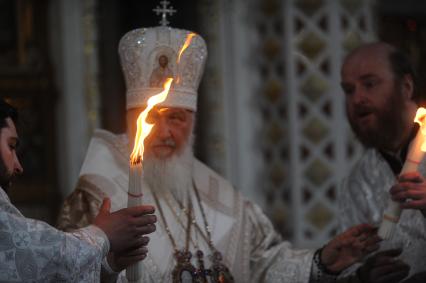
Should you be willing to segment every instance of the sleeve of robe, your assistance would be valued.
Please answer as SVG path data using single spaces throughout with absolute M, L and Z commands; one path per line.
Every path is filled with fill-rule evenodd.
M 315 250 L 301 249 L 294 249 L 290 242 L 282 240 L 281 236 L 276 232 L 270 220 L 266 217 L 258 206 L 248 202 L 246 212 L 252 228 L 251 235 L 251 255 L 250 266 L 252 282 L 289 282 L 302 283 L 306 282 L 313 283 L 330 283 L 334 282 L 341 283 L 361 283 L 356 275 L 349 270 L 345 272 L 338 278 L 319 273 L 318 268 L 313 261 L 313 257 Z
M 100 200 L 96 198 L 92 195 L 78 188 L 83 184 L 78 184 L 77 187 L 70 196 L 66 198 L 60 211 L 57 226 L 60 230 L 67 231 L 72 231 L 91 224 L 98 213 L 101 204 Z M 111 270 L 105 258 L 103 259 L 101 269 L 101 278 L 100 282 L 109 283 L 122 282 L 119 274 Z M 100 192 L 99 190 L 99 195 L 104 195 Z
M 353 226 L 364 223 L 371 223 L 369 205 L 372 201 L 369 197 L 371 194 L 371 186 L 369 182 L 371 178 L 369 175 L 373 169 L 371 165 L 365 160 L 360 160 L 355 166 L 341 184 L 339 188 L 337 201 L 339 216 L 338 218 L 339 222 L 339 231 L 342 232 Z M 356 264 L 346 270 L 345 270 L 337 282 L 340 283 L 361 283 L 356 274 L 356 270 L 360 267 L 360 264 Z
M 369 182 L 369 172 L 366 172 L 370 169 L 365 162 L 357 164 L 348 176 L 342 183 L 339 189 L 337 202 L 338 206 L 340 231 L 343 231 L 352 226 L 364 223 L 371 223 L 372 221 L 369 209 L 369 203 L 373 202 L 369 197 L 372 193 Z
M 95 218 L 99 211 L 101 201 L 97 199 L 92 195 L 79 189 L 79 187 L 77 187 L 70 196 L 66 198 L 60 211 L 57 225 L 58 229 L 65 231 L 72 231 L 91 224 Z
M 252 282 L 296 282 L 300 283 L 309 282 L 312 261 L 314 250 L 298 249 L 294 249 L 288 241 L 283 241 L 281 237 L 275 230 L 272 224 L 259 207 L 251 202 L 247 202 L 246 207 L 247 217 L 251 228 L 249 232 L 251 236 L 250 266 Z
M 101 263 L 103 258 L 109 250 L 109 242 L 104 232 L 97 227 L 92 225 L 75 231 L 71 233 L 64 233 L 43 222 L 24 217 L 8 200 L 0 199 L 0 282 L 99 282 Z

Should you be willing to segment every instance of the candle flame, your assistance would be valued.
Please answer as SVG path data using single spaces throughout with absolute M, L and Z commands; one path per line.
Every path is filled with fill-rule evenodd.
M 177 63 L 179 64 L 181 57 L 181 56 L 185 50 L 190 44 L 192 40 L 192 38 L 197 34 L 193 33 L 190 33 L 186 38 L 185 42 L 180 51 L 178 56 Z
M 177 63 L 178 64 L 179 64 L 181 57 L 181 56 L 185 50 L 190 44 L 192 40 L 192 38 L 197 34 L 193 33 L 191 33 L 187 35 L 185 42 L 180 51 L 178 56 Z M 180 77 L 178 77 L 176 81 L 177 85 L 180 81 Z
M 137 123 L 137 129 L 135 139 L 134 147 L 130 157 L 131 163 L 134 164 L 142 162 L 143 158 L 144 148 L 144 140 L 149 134 L 154 124 L 150 124 L 146 122 L 146 117 L 147 119 L 148 114 L 157 104 L 161 103 L 166 100 L 168 94 L 172 83 L 174 78 L 167 78 L 164 84 L 164 88 L 162 92 L 149 98 L 148 100 L 146 109 L 138 116 Z
M 137 123 L 137 129 L 136 133 L 134 146 L 132 152 L 130 156 L 130 163 L 135 164 L 142 162 L 143 158 L 144 148 L 144 141 L 151 131 L 154 125 L 147 122 L 146 121 L 149 112 L 158 104 L 164 102 L 167 98 L 172 83 L 174 78 L 167 78 L 163 86 L 163 91 L 149 98 L 147 102 L 147 106 L 145 110 L 138 116 Z M 189 33 L 187 36 L 184 44 L 180 50 L 178 55 L 177 64 L 179 64 L 181 56 L 190 44 L 193 37 L 197 34 L 193 33 Z M 178 76 L 177 82 L 179 82 L 179 78 Z
M 420 127 L 419 129 L 424 137 L 426 136 L 426 108 L 421 107 L 417 109 L 416 115 L 414 121 L 414 122 L 418 123 Z M 424 140 L 421 147 L 421 151 L 426 152 L 426 143 Z

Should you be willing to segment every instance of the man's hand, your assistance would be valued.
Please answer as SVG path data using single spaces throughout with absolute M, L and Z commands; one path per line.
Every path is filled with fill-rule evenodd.
M 394 283 L 399 282 L 406 277 L 409 273 L 410 267 L 406 264 L 400 260 L 394 259 L 401 254 L 402 250 L 400 249 L 394 249 L 380 252 L 369 258 L 367 260 L 358 270 L 357 273 L 360 280 L 364 283 Z
M 361 260 L 366 255 L 378 249 L 379 245 L 378 244 L 381 240 L 377 235 L 377 228 L 374 227 L 368 224 L 362 224 L 350 228 L 330 241 L 322 250 L 321 255 L 321 261 L 330 272 L 338 273 L 355 263 Z
M 114 271 L 119 272 L 132 265 L 146 258 L 148 252 L 147 245 L 149 241 L 148 237 L 144 236 L 142 238 L 144 242 L 141 247 L 120 253 L 109 253 L 107 257 L 108 263 Z
M 401 203 L 401 209 L 419 209 L 426 217 L 426 180 L 417 172 L 411 172 L 400 175 L 398 179 L 398 183 L 393 186 L 390 191 L 391 196 L 394 201 Z
M 110 213 L 110 198 L 104 199 L 99 212 L 95 219 L 93 224 L 97 226 L 105 232 L 110 242 L 110 251 L 116 253 L 121 253 L 144 246 L 146 239 L 141 236 L 155 231 L 156 216 L 152 215 L 154 212 L 154 206 L 145 205 L 122 209 L 112 213 Z

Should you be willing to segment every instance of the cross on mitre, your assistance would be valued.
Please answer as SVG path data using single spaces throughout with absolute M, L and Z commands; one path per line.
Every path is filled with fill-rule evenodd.
M 168 7 L 168 6 L 170 2 L 166 0 L 162 0 L 164 1 L 160 1 L 161 7 L 158 6 L 154 9 L 153 10 L 156 14 L 157 15 L 161 14 L 161 18 L 160 23 L 162 26 L 167 26 L 169 23 L 168 19 L 167 21 L 167 17 L 168 15 L 172 16 L 176 11 L 172 6 Z

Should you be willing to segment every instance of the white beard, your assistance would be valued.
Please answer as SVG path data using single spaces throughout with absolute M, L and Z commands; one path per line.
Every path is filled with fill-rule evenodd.
M 192 187 L 193 155 L 192 144 L 193 136 L 191 136 L 182 153 L 173 156 L 167 159 L 159 159 L 150 155 L 145 159 L 143 168 L 145 180 L 150 187 L 158 196 L 166 193 L 171 193 L 177 200 L 183 204 L 187 202 L 188 193 Z

